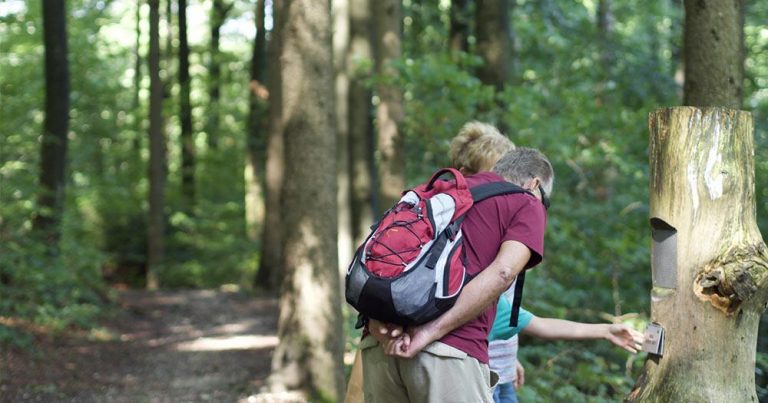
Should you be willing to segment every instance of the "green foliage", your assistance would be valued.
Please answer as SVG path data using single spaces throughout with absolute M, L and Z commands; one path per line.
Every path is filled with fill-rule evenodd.
M 476 119 L 499 125 L 516 144 L 540 148 L 554 163 L 556 179 L 548 225 L 545 262 L 529 274 L 525 306 L 539 316 L 594 322 L 635 312 L 634 324 L 643 327 L 648 315 L 649 268 L 647 114 L 656 108 L 680 103 L 681 89 L 675 79 L 682 47 L 682 10 L 679 2 L 652 0 L 637 8 L 626 2 L 613 2 L 614 28 L 606 40 L 596 31 L 596 1 L 569 2 L 518 0 L 511 13 L 515 51 L 512 78 L 502 93 L 481 84 L 473 72 L 483 62 L 471 53 L 447 53 L 449 1 L 403 1 L 404 56 L 396 62 L 398 77 L 371 77 L 371 86 L 386 79 L 404 89 L 406 169 L 408 184 L 419 183 L 438 167 L 447 165 L 448 142 L 465 122 Z M 141 287 L 146 266 L 147 201 L 147 79 L 145 71 L 134 72 L 134 2 L 70 1 L 68 21 L 72 96 L 67 193 L 60 256 L 48 257 L 31 230 L 36 204 L 44 96 L 41 2 L 18 2 L 0 13 L 0 217 L 0 319 L 11 317 L 53 329 L 92 325 L 111 296 L 103 279 Z M 251 37 L 238 29 L 251 23 L 252 3 L 236 2 L 222 36 L 222 90 L 217 149 L 205 147 L 209 113 L 207 37 L 190 28 L 193 124 L 197 155 L 195 206 L 188 210 L 180 191 L 180 133 L 176 102 L 175 61 L 168 62 L 165 113 L 168 155 L 166 258 L 159 274 L 163 287 L 210 287 L 228 283 L 250 286 L 259 258 L 259 246 L 245 237 L 243 172 Z M 565 344 L 523 339 L 520 357 L 527 369 L 527 385 L 519 392 L 523 401 L 617 401 L 627 393 L 642 362 L 642 356 L 627 364 L 627 355 L 604 342 Z M 745 108 L 754 113 L 757 217 L 760 228 L 768 229 L 768 99 L 768 37 L 765 26 L 768 2 L 750 2 L 745 25 L 746 59 Z M 759 397 L 768 400 L 768 335 L 762 326 L 756 368 Z M 0 342 L 32 343 L 0 320 Z M 345 313 L 345 333 L 352 349 L 360 332 L 352 329 L 353 315 Z M 351 74 L 370 76 L 371 60 L 357 60 Z M 143 21 L 140 54 L 146 57 L 147 26 Z M 207 4 L 193 4 L 197 15 L 207 15 Z M 142 76 L 139 93 L 132 82 L 137 73 Z

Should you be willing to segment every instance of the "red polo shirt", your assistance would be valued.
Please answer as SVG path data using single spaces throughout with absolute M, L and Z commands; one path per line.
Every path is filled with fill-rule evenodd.
M 476 275 L 486 268 L 495 258 L 502 242 L 510 240 L 517 241 L 527 246 L 531 252 L 531 257 L 525 268 L 531 268 L 542 261 L 544 246 L 544 234 L 546 223 L 546 212 L 542 202 L 529 194 L 512 194 L 490 198 L 477 203 L 467 214 L 462 226 L 469 275 Z M 476 318 L 471 320 L 439 340 L 462 351 L 484 363 L 488 363 L 488 335 L 496 314 L 496 303 L 493 303 Z M 482 172 L 467 178 L 467 183 L 471 187 L 490 182 L 503 181 L 501 177 L 491 172 Z

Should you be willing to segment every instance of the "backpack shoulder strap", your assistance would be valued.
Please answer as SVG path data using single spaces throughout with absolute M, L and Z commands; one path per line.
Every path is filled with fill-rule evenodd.
M 518 325 L 519 312 L 521 304 L 525 275 L 525 269 L 523 269 L 518 275 L 515 282 L 515 287 L 513 300 L 511 309 L 510 322 L 510 327 L 517 327 Z
M 524 193 L 532 194 L 530 192 L 514 184 L 505 181 L 495 182 L 487 183 L 470 188 L 474 203 L 484 200 L 491 197 L 507 194 Z

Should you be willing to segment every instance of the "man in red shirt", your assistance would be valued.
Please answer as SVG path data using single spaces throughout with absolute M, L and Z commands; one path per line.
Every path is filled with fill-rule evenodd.
M 468 212 L 462 225 L 469 274 L 475 277 L 464 288 L 455 305 L 439 318 L 401 334 L 397 328 L 372 320 L 368 328 L 374 337 L 366 337 L 361 342 L 365 398 L 365 402 L 492 402 L 488 364 L 487 338 L 495 316 L 497 298 L 512 284 L 518 273 L 539 264 L 543 256 L 543 239 L 546 223 L 545 198 L 551 193 L 554 174 L 551 165 L 545 156 L 535 149 L 519 148 L 508 153 L 498 161 L 492 172 L 482 172 L 466 178 L 470 187 L 491 182 L 505 180 L 527 189 L 531 194 L 513 194 L 495 197 L 479 202 Z

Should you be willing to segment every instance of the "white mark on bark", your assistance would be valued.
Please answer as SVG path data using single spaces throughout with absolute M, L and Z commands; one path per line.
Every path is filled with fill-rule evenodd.
M 723 195 L 723 190 L 724 174 L 719 168 L 722 164 L 722 156 L 719 151 L 719 144 L 721 132 L 719 124 L 714 124 L 714 143 L 708 154 L 704 176 L 706 186 L 711 200 L 715 200 Z
M 690 189 L 690 193 L 692 198 L 693 210 L 693 214 L 697 211 L 699 204 L 699 197 L 697 183 L 698 185 L 698 177 L 696 167 L 696 161 L 690 160 L 687 169 L 687 177 Z
M 693 213 L 695 215 L 699 206 L 699 198 L 698 187 L 697 162 L 693 158 L 688 162 L 687 173 L 687 177 L 690 189 L 691 197 L 692 197 Z M 691 136 L 697 129 L 695 126 L 700 124 L 702 118 L 700 109 L 694 109 L 692 117 L 688 121 L 687 136 Z

